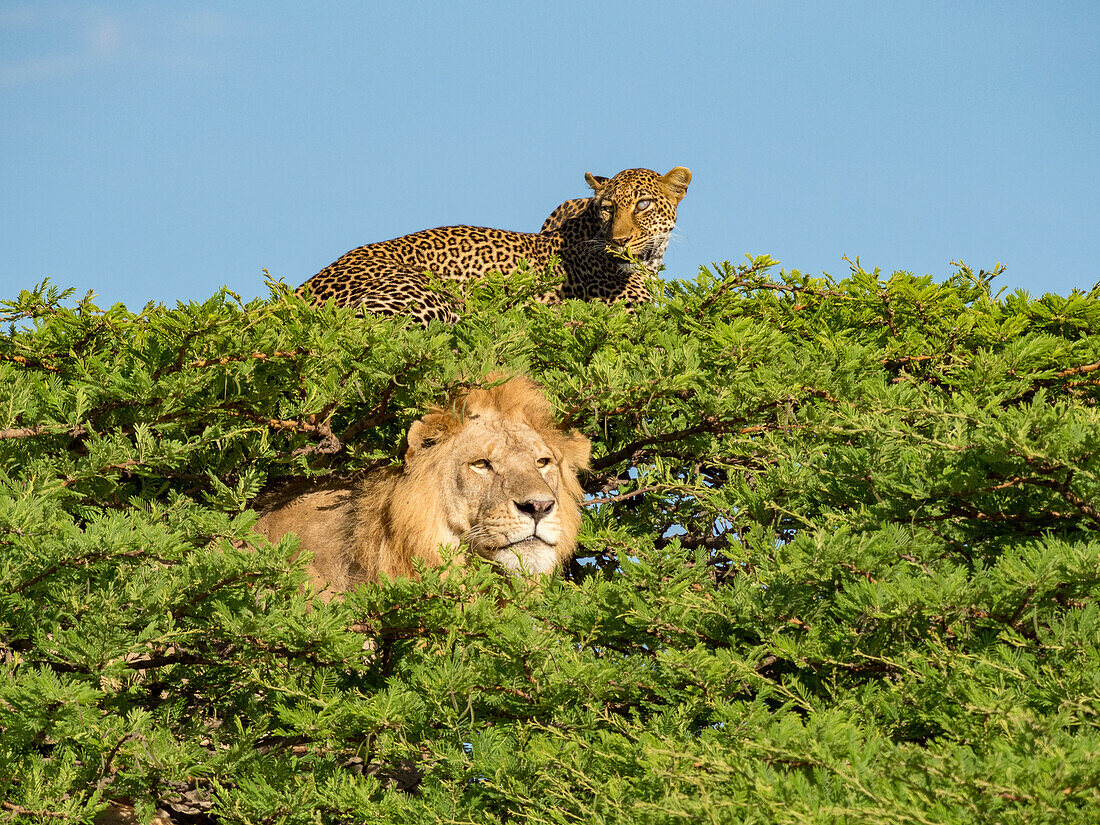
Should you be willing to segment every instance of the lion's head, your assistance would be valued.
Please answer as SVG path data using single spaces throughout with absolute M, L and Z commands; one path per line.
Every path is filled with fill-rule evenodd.
M 329 486 L 306 493 L 264 515 L 259 526 L 273 541 L 289 531 L 298 533 L 302 548 L 313 555 L 311 570 L 314 582 L 332 591 L 345 590 L 360 580 L 374 580 L 380 575 L 413 575 L 415 558 L 434 566 L 440 563 L 440 547 L 466 545 L 471 552 L 512 571 L 536 574 L 555 571 L 572 555 L 581 520 L 579 506 L 582 491 L 575 473 L 588 465 L 590 441 L 577 431 L 565 432 L 555 422 L 550 404 L 534 382 L 518 376 L 494 387 L 463 390 L 410 426 L 403 468 L 370 474 L 358 486 Z
M 476 388 L 461 394 L 410 426 L 405 462 L 406 486 L 436 501 L 436 536 L 449 544 L 465 541 L 472 551 L 511 570 L 538 573 L 553 571 L 572 554 L 581 519 L 578 502 L 582 493 L 575 472 L 587 466 L 590 448 L 588 439 L 576 432 L 565 434 L 556 426 L 549 403 L 531 380 L 515 378 L 490 389 Z

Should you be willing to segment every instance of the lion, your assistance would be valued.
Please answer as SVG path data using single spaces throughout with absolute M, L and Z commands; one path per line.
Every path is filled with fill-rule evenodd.
M 526 377 L 514 377 L 493 387 L 462 390 L 409 427 L 403 466 L 372 471 L 358 482 L 328 482 L 264 511 L 256 528 L 272 542 L 291 532 L 298 534 L 301 550 L 310 553 L 309 577 L 324 599 L 380 577 L 414 577 L 416 559 L 431 567 L 442 564 L 441 548 L 453 548 L 456 563 L 466 563 L 465 551 L 512 572 L 533 575 L 556 571 L 572 556 L 581 521 L 580 502 L 583 493 L 576 473 L 589 465 L 590 441 L 576 430 L 566 431 L 557 425 L 549 402 L 535 383 Z

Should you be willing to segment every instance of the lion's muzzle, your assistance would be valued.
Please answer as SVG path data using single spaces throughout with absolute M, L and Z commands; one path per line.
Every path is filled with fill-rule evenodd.
M 518 501 L 514 502 L 516 509 L 520 512 L 530 516 L 536 525 L 539 521 L 550 513 L 556 502 L 552 499 L 530 499 L 522 502 Z

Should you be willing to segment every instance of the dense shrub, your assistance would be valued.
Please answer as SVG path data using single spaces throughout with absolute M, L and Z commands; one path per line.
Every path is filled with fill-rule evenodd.
M 131 803 L 146 820 L 158 806 L 183 822 L 570 822 L 925 823 L 1096 822 L 1100 797 L 1100 292 L 1059 296 L 991 295 L 989 275 L 962 268 L 946 281 L 861 271 L 837 281 L 788 273 L 774 281 L 763 259 L 667 284 L 663 301 L 633 311 L 576 302 L 553 308 L 530 304 L 540 273 L 495 279 L 467 297 L 466 319 L 451 329 L 307 306 L 274 284 L 271 298 L 244 303 L 226 291 L 201 304 L 101 309 L 44 286 L 3 304 L 0 383 L 0 815 L 16 821 L 89 821 L 109 807 Z M 396 460 L 405 428 L 445 388 L 501 366 L 528 373 L 546 385 L 562 415 L 595 443 L 580 558 L 563 579 L 535 585 L 479 567 L 363 588 L 341 603 L 309 604 L 292 538 L 273 547 L 253 534 L 252 500 L 275 479 L 350 471 Z

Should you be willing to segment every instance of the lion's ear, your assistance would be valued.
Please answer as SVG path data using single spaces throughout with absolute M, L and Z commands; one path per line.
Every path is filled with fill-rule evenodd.
M 418 420 L 413 423 L 408 430 L 407 439 L 407 448 L 405 454 L 405 459 L 407 460 L 426 447 L 431 444 L 427 437 L 427 428 L 423 421 Z
M 407 438 L 408 445 L 404 457 L 406 461 L 422 451 L 431 447 L 446 434 L 446 429 L 443 423 L 443 417 L 439 415 L 430 415 L 412 423 L 408 431 Z
M 588 438 L 575 429 L 569 433 L 562 435 L 561 450 L 564 460 L 574 469 L 587 469 L 591 453 L 591 444 Z

